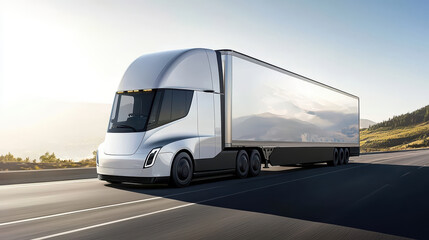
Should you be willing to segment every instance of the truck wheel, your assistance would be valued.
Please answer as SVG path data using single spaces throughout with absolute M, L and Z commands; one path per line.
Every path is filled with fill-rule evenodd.
M 342 148 L 340 148 L 339 153 L 339 160 L 338 164 L 340 165 L 343 165 L 344 163 L 344 149 Z
M 249 159 L 248 155 L 245 150 L 240 150 L 237 155 L 236 162 L 236 174 L 238 178 L 246 178 L 249 172 Z
M 350 149 L 346 148 L 344 150 L 344 164 L 348 164 L 349 163 L 349 159 L 350 155 L 349 150 Z
M 259 151 L 255 150 L 252 150 L 251 153 L 250 157 L 250 161 L 249 172 L 250 176 L 255 176 L 259 175 L 259 174 L 261 170 L 261 157 Z
M 334 160 L 330 161 L 327 162 L 329 166 L 336 166 L 338 165 L 339 157 L 339 153 L 337 148 L 334 148 L 333 153 L 333 159 Z
M 193 168 L 190 156 L 185 152 L 181 152 L 174 158 L 172 166 L 171 179 L 171 183 L 173 186 L 180 187 L 185 187 L 189 185 L 192 179 L 193 169 Z

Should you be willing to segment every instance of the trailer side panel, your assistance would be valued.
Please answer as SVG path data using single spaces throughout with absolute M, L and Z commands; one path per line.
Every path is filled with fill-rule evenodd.
M 259 145 L 261 147 L 265 145 L 279 147 L 359 147 L 359 99 L 355 96 L 285 70 L 237 53 L 232 52 L 232 62 L 231 81 L 231 129 L 232 147 L 242 147 Z

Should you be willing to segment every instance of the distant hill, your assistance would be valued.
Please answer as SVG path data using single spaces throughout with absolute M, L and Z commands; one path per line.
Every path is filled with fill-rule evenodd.
M 398 116 L 394 116 L 394 117 L 386 121 L 373 125 L 371 128 L 373 130 L 384 128 L 391 128 L 391 129 L 399 127 L 403 127 L 412 126 L 417 124 L 424 123 L 429 121 L 429 105 L 427 106 L 419 109 L 410 113 L 403 114 Z
M 397 150 L 429 147 L 429 105 L 413 112 L 401 115 L 371 126 L 367 129 L 361 130 L 360 142 L 361 146 L 361 151 L 365 152 L 376 151 Z
M 366 119 L 360 119 L 360 127 L 361 129 L 370 127 L 371 126 L 376 124 L 376 122 Z

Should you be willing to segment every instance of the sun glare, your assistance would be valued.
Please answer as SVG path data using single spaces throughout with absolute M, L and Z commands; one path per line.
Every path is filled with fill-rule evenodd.
M 85 27 L 73 22 L 67 16 L 63 16 L 57 11 L 45 5 L 27 3 L 25 4 L 17 4 L 9 3 L 3 17 L 4 21 L 3 50 L 3 82 L 5 104 L 9 105 L 13 102 L 26 101 L 30 98 L 40 98 L 52 100 L 92 101 L 82 94 L 82 89 L 95 88 L 90 80 L 101 78 L 88 62 L 87 43 L 84 35 L 80 34 Z

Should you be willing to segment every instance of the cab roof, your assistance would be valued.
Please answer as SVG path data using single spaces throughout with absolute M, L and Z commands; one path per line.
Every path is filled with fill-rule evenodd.
M 215 51 L 210 49 L 196 48 L 191 49 L 186 49 L 161 52 L 144 55 L 138 58 L 130 65 L 126 71 L 118 88 L 118 91 L 126 91 L 138 89 L 148 89 L 167 88 L 197 90 L 219 92 L 219 73 L 217 59 Z

